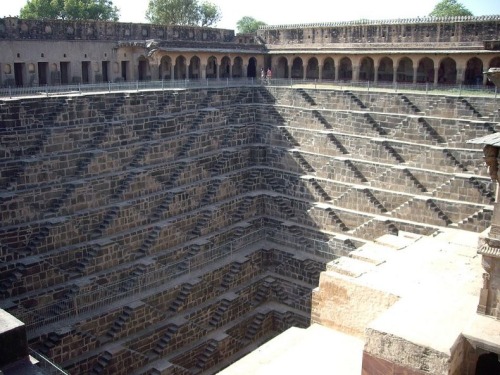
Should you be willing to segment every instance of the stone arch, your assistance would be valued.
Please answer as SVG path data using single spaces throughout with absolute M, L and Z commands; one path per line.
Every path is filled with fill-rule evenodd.
M 244 76 L 243 73 L 243 59 L 240 57 L 238 56 L 234 58 L 233 62 L 232 73 L 232 77 L 235 78 L 240 78 Z
M 488 68 L 496 67 L 500 67 L 500 56 L 496 56 L 490 60 Z
M 221 59 L 221 62 L 219 68 L 219 78 L 230 78 L 231 74 L 231 61 L 229 57 L 225 56 Z
M 303 79 L 304 75 L 303 74 L 304 67 L 303 66 L 303 62 L 301 58 L 300 57 L 296 57 L 293 61 L 291 69 L 291 78 L 302 79 Z
M 151 74 L 150 70 L 149 61 L 145 56 L 140 56 L 138 60 L 138 80 L 140 81 L 151 80 Z
M 172 70 L 172 61 L 170 57 L 171 56 L 166 55 L 161 58 L 159 68 L 159 75 L 160 79 L 164 79 L 169 80 L 173 78 L 171 74 Z
M 359 80 L 368 81 L 373 81 L 375 76 L 374 63 L 373 59 L 369 57 L 363 57 L 360 64 L 359 76 Z
M 201 62 L 199 57 L 198 56 L 194 56 L 190 59 L 189 68 L 189 73 L 188 78 L 191 79 L 200 79 L 201 77 Z
M 277 63 L 275 67 L 275 77 L 278 78 L 289 78 L 289 74 L 288 59 L 282 56 L 283 57 L 278 58 Z
M 500 68 L 500 56 L 495 56 L 497 57 L 492 58 L 489 63 L 488 68 L 490 68 L 495 67 Z M 493 82 L 491 82 L 488 78 L 485 83 L 489 86 L 494 86 Z
M 394 78 L 394 75 L 393 60 L 388 57 L 383 57 L 380 61 L 378 66 L 377 75 L 378 81 L 385 82 L 393 82 Z
M 339 67 L 339 80 L 352 80 L 352 62 L 349 57 L 344 57 L 340 60 Z
M 186 60 L 184 56 L 181 55 L 176 58 L 175 62 L 174 73 L 174 78 L 177 79 L 185 79 L 187 78 L 186 65 Z
M 424 83 L 431 82 L 431 84 L 434 80 L 434 64 L 433 60 L 428 57 L 424 57 L 418 62 L 417 71 L 417 77 L 416 79 L 417 83 Z
M 456 84 L 456 64 L 455 60 L 449 57 L 447 57 L 440 61 L 438 72 L 438 83 L 443 84 Z
M 210 56 L 207 61 L 206 70 L 206 78 L 217 78 L 217 58 L 214 56 Z
M 325 59 L 323 63 L 322 76 L 321 78 L 324 80 L 334 80 L 335 78 L 335 63 L 333 59 L 329 57 Z
M 397 70 L 397 82 L 413 82 L 413 63 L 411 59 L 407 57 L 403 57 L 399 60 Z
M 478 57 L 473 57 L 467 61 L 464 77 L 464 84 L 469 85 L 481 85 L 483 80 L 483 63 Z
M 316 57 L 311 57 L 308 61 L 306 69 L 306 79 L 318 79 L 319 77 L 319 66 L 318 61 Z
M 256 78 L 257 74 L 257 60 L 255 57 L 251 57 L 249 60 L 247 70 L 247 77 L 251 77 Z

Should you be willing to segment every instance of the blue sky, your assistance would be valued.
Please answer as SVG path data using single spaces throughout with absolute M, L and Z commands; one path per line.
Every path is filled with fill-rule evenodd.
M 236 29 L 236 22 L 244 16 L 251 16 L 270 25 L 346 21 L 361 19 L 390 19 L 424 17 L 430 13 L 439 0 L 356 0 L 352 1 L 338 0 L 307 0 L 303 2 L 289 0 L 285 1 L 275 0 L 207 0 L 221 7 L 223 18 L 216 26 L 221 28 Z M 146 22 L 144 17 L 149 0 L 113 0 L 113 4 L 120 8 L 120 21 L 127 22 Z M 500 15 L 500 0 L 461 0 L 457 1 L 465 6 L 475 15 Z M 18 15 L 21 8 L 26 4 L 27 0 L 3 0 L 0 9 L 0 17 Z

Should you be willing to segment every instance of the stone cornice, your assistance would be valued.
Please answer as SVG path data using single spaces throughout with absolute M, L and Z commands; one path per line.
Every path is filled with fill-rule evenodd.
M 488 15 L 486 16 L 468 16 L 446 17 L 429 17 L 401 19 L 373 20 L 362 20 L 348 21 L 332 22 L 303 24 L 294 24 L 272 25 L 260 26 L 259 30 L 292 29 L 339 27 L 354 26 L 370 26 L 391 25 L 414 24 L 433 24 L 452 23 L 481 22 L 500 21 L 500 15 Z

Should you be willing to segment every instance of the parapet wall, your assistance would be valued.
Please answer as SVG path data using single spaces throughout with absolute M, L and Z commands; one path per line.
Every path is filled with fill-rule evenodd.
M 498 39 L 500 27 L 500 16 L 486 16 L 482 17 L 452 17 L 378 21 L 372 20 L 361 20 L 348 22 L 294 25 L 263 26 L 258 30 L 258 34 L 265 42 L 269 49 L 297 44 L 304 45 L 355 44 L 369 43 L 369 49 L 390 47 L 391 50 L 398 49 L 407 49 L 417 45 L 419 49 L 452 48 L 466 49 L 476 47 L 484 48 L 484 41 Z
M 125 23 L 102 21 L 74 21 L 52 20 L 29 20 L 12 17 L 0 19 L 0 39 L 30 39 L 53 40 L 88 40 L 111 41 L 124 41 L 154 39 L 177 41 L 181 40 L 190 41 L 215 42 L 231 42 L 234 37 L 234 30 L 203 27 L 183 26 L 174 26 L 147 24 Z

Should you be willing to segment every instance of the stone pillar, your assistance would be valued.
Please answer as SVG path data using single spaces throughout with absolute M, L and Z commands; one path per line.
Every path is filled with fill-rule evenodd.
M 216 75 L 216 79 L 219 80 L 220 78 L 220 66 L 217 64 L 215 64 Z
M 397 75 L 398 67 L 397 65 L 393 65 L 393 83 L 396 84 L 397 82 Z
M 359 76 L 360 66 L 358 65 L 352 65 L 352 80 L 355 82 L 359 81 Z
M 378 63 L 374 63 L 374 83 L 376 84 L 378 81 L 378 73 L 379 65 Z
M 155 64 L 150 64 L 150 70 L 151 78 L 152 80 L 157 79 L 161 79 L 159 71 L 159 65 Z
M 248 77 L 248 66 L 247 64 L 243 64 L 242 70 L 243 68 L 242 76 L 246 78 Z M 257 70 L 257 74 L 259 71 L 260 70 Z
M 201 72 L 201 77 L 202 79 L 206 79 L 206 64 L 201 64 L 200 67 L 201 71 L 200 74 Z
M 456 77 L 456 84 L 460 84 L 464 83 L 465 77 L 465 69 L 461 68 L 457 68 Z
M 494 207 L 489 232 L 480 238 L 478 253 L 482 256 L 482 265 L 485 272 L 483 275 L 483 285 L 480 291 L 479 302 L 477 308 L 477 312 L 500 320 L 500 203 L 494 203 Z M 492 145 L 486 144 L 483 149 L 485 163 L 488 168 L 488 173 L 492 181 L 496 186 L 496 190 L 497 194 L 496 199 L 498 201 L 499 176 L 498 175 L 498 157 L 500 153 L 500 149 Z
M 173 62 L 171 65 L 171 80 L 174 80 L 175 78 L 175 65 Z
M 190 75 L 189 77 L 190 71 L 190 63 L 187 63 L 186 66 L 186 79 L 191 79 Z
M 439 64 L 438 66 L 434 66 L 434 86 L 437 86 L 439 77 Z
M 339 79 L 339 64 L 335 63 L 334 70 L 334 81 L 338 81 Z
M 229 78 L 231 78 L 232 80 L 233 76 L 233 66 L 230 62 L 229 66 L 230 70 L 229 68 Z
M 418 66 L 419 65 L 414 65 L 413 68 L 413 83 L 416 84 L 417 82 Z
M 485 237 L 480 239 L 480 244 L 478 252 L 482 257 L 481 263 L 485 271 L 483 274 L 483 285 L 481 289 L 477 309 L 478 313 L 484 315 L 500 320 L 500 231 L 500 207 L 499 203 L 495 203 L 493 212 L 492 225 L 489 232 Z
M 318 81 L 321 82 L 322 80 L 322 75 L 323 65 L 321 64 L 319 64 L 318 67 L 319 72 L 317 73 L 319 74 L 318 77 Z

